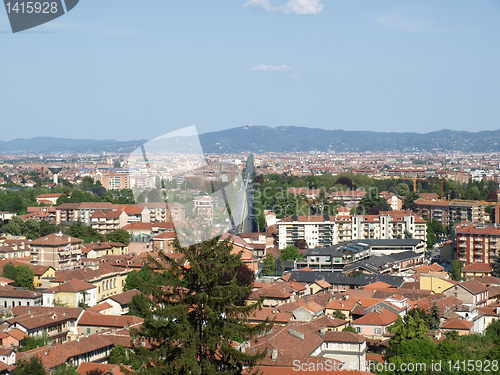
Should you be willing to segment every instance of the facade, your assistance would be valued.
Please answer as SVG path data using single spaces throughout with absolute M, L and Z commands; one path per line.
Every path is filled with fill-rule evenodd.
M 130 189 L 131 187 L 130 176 L 125 174 L 119 174 L 115 173 L 113 174 L 99 174 L 94 177 L 94 182 L 100 181 L 103 187 L 107 190 L 115 190 Z
M 456 224 L 453 231 L 453 241 L 457 259 L 462 261 L 467 265 L 471 263 L 493 263 L 495 257 L 498 253 L 498 247 L 497 243 L 500 238 L 500 229 L 492 225 L 482 225 L 465 222 L 464 223 Z
M 466 201 L 460 200 L 442 201 L 418 199 L 414 201 L 413 210 L 419 215 L 424 218 L 435 219 L 439 221 L 445 227 L 455 222 L 470 221 L 476 223 L 484 222 L 484 206 L 482 203 L 475 201 Z
M 389 333 L 388 328 L 391 325 L 398 319 L 398 315 L 388 310 L 381 308 L 379 308 L 364 316 L 353 321 L 352 324 L 353 328 L 355 328 L 358 333 L 368 338 L 382 338 L 385 334 Z
M 70 280 L 70 281 L 43 291 L 43 306 L 54 306 L 77 307 L 84 306 L 91 307 L 97 305 L 97 290 L 96 286 L 80 280 Z
M 405 238 L 406 233 L 410 233 L 414 239 L 426 240 L 427 229 L 425 220 L 409 211 L 383 211 L 378 215 L 358 215 L 354 216 L 348 215 L 298 216 L 294 215 L 277 222 L 278 230 L 279 250 L 294 244 L 297 239 L 305 239 L 309 248 L 331 246 L 344 241 L 371 239 L 390 239 Z
M 79 213 L 78 208 L 81 205 L 78 203 L 65 203 L 56 207 L 56 224 L 65 223 L 71 223 L 77 221 L 79 217 Z
M 82 245 L 82 252 L 86 258 L 91 259 L 101 258 L 107 255 L 124 255 L 128 254 L 128 246 L 122 243 L 114 242 L 98 242 L 96 243 L 88 243 Z
M 488 303 L 488 288 L 483 284 L 476 280 L 469 280 L 453 286 L 449 288 L 443 292 L 445 296 L 450 297 L 454 297 L 460 300 L 465 304 L 471 305 L 479 307 L 485 307 Z
M 42 304 L 42 295 L 39 293 L 27 290 L 7 289 L 0 289 L 0 307 L 8 308 L 12 308 L 18 306 L 37 306 Z
M 128 215 L 123 211 L 109 211 L 95 210 L 91 217 L 91 224 L 92 228 L 98 231 L 99 233 L 104 234 L 112 232 L 121 229 L 127 225 Z
M 160 203 L 150 202 L 148 203 L 142 203 L 138 205 L 142 210 L 141 215 L 141 221 L 144 223 L 167 222 L 185 222 L 185 208 L 183 205 L 176 203 L 166 204 L 168 203 Z
M 56 272 L 56 277 L 51 282 L 51 288 L 72 280 L 80 280 L 91 284 L 98 288 L 96 298 L 98 302 L 110 296 L 122 293 L 125 280 L 131 269 L 114 267 L 101 262 L 96 270 L 89 267 L 83 269 L 69 270 L 65 270 Z
M 46 205 L 50 205 L 51 206 L 55 205 L 58 199 L 61 195 L 64 195 L 61 193 L 55 193 L 51 194 L 44 194 L 40 195 L 35 198 L 37 202 L 37 203 L 41 204 L 42 203 Z
M 30 260 L 32 265 L 51 266 L 56 270 L 69 269 L 77 268 L 80 264 L 81 254 L 81 248 L 83 240 L 60 233 L 54 233 L 31 242 L 31 255 Z

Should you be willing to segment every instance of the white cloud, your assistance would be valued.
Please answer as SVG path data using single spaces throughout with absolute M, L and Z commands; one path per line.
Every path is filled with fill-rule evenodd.
M 275 66 L 271 65 L 267 65 L 261 64 L 261 65 L 254 67 L 250 70 L 255 71 L 271 72 L 284 71 L 288 71 L 292 69 L 286 65 Z
M 294 13 L 292 14 L 307 15 L 314 15 L 318 14 L 323 10 L 324 6 L 320 0 L 289 0 L 285 6 L 284 6 L 282 11 L 287 14 Z
M 261 8 L 266 11 L 271 12 L 280 12 L 286 14 L 311 15 L 319 14 L 323 9 L 324 5 L 321 0 L 289 0 L 285 5 L 281 6 L 273 6 L 269 0 L 249 0 L 243 4 L 243 7 L 257 7 Z
M 436 32 L 443 31 L 435 25 L 434 21 L 427 19 L 415 19 L 406 17 L 402 15 L 398 14 L 391 13 L 391 14 L 380 15 L 376 19 L 377 24 L 384 27 L 401 31 L 414 32 Z
M 243 4 L 243 7 L 260 7 L 265 10 L 271 12 L 269 11 L 273 11 L 273 8 L 270 3 L 270 0 L 250 0 Z

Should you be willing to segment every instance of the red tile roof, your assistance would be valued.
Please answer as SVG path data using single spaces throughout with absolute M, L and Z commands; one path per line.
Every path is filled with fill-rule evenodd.
M 351 325 L 368 325 L 387 326 L 393 323 L 397 320 L 398 315 L 386 309 L 382 309 L 381 313 L 374 311 L 364 316 L 353 321 Z
M 463 272 L 481 272 L 490 273 L 494 270 L 492 265 L 487 263 L 482 263 L 474 262 L 463 266 L 462 271 Z
M 463 319 L 453 319 L 443 324 L 440 328 L 443 330 L 465 330 L 470 331 L 471 329 L 474 325 L 474 323 Z
M 56 246 L 71 244 L 82 243 L 83 240 L 63 234 L 52 233 L 47 236 L 38 239 L 31 242 L 31 245 Z
M 76 293 L 96 288 L 96 286 L 86 282 L 79 280 L 71 280 L 69 281 L 54 287 L 48 289 L 43 292 L 46 293 L 62 293 L 60 292 Z
M 86 311 L 82 316 L 78 322 L 79 326 L 111 327 L 114 328 L 123 328 L 127 326 L 134 326 L 138 324 L 142 324 L 144 321 L 144 319 L 138 317 L 126 315 L 103 315 L 90 312 Z

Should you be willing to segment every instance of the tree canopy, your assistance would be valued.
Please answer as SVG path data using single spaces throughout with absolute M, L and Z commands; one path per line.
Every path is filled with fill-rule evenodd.
M 132 332 L 137 344 L 134 348 L 135 358 L 144 364 L 137 373 L 172 374 L 241 374 L 244 367 L 254 367 L 267 352 L 243 353 L 233 346 L 235 341 L 242 342 L 259 333 L 266 332 L 271 327 L 267 321 L 255 326 L 247 326 L 246 321 L 247 316 L 260 307 L 262 302 L 249 306 L 240 306 L 237 302 L 246 296 L 251 290 L 251 285 L 238 285 L 237 269 L 241 264 L 240 254 L 231 254 L 231 245 L 217 238 L 183 249 L 176 240 L 174 245 L 175 251 L 184 255 L 183 259 L 170 257 L 160 252 L 160 262 L 150 257 L 150 263 L 163 274 L 163 280 L 161 284 L 152 285 L 150 297 L 144 300 L 146 313 L 144 324 Z M 141 341 L 147 341 L 151 347 L 140 345 Z

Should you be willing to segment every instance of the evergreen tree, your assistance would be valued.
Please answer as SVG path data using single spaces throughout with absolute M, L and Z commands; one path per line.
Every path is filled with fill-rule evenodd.
M 172 258 L 160 252 L 160 261 L 150 258 L 150 265 L 161 271 L 163 283 L 152 285 L 150 297 L 144 300 L 147 308 L 144 324 L 138 329 L 132 331 L 136 343 L 134 359 L 144 363 L 138 374 L 191 374 L 196 375 L 241 374 L 244 367 L 253 368 L 267 352 L 243 353 L 233 346 L 235 340 L 244 341 L 258 334 L 269 330 L 271 324 L 267 321 L 255 326 L 246 325 L 247 316 L 262 306 L 262 300 L 251 306 L 237 306 L 236 302 L 248 295 L 252 289 L 251 285 L 239 286 L 237 278 L 237 270 L 241 263 L 240 254 L 231 254 L 231 245 L 216 238 L 211 240 L 185 248 L 175 241 L 175 252 L 183 254 L 184 259 Z M 139 343 L 145 341 L 149 344 L 144 346 Z
M 462 275 L 462 271 L 463 263 L 460 261 L 455 259 L 451 261 L 451 265 L 450 278 L 454 281 L 463 281 L 464 279 Z
M 280 277 L 282 276 L 284 272 L 284 268 L 283 263 L 281 257 L 278 257 L 275 262 L 275 275 Z
M 264 262 L 263 270 L 262 271 L 265 277 L 266 276 L 275 276 L 275 264 L 274 257 L 272 254 L 268 254 L 265 259 Z
M 500 277 L 500 257 L 496 256 L 494 259 L 493 263 L 493 267 L 492 276 L 496 277 Z
M 440 316 L 441 314 L 439 309 L 437 306 L 436 302 L 434 302 L 433 306 L 430 308 L 429 313 L 430 314 L 432 318 L 432 322 L 431 329 L 433 329 L 434 330 L 439 328 L 440 324 Z

